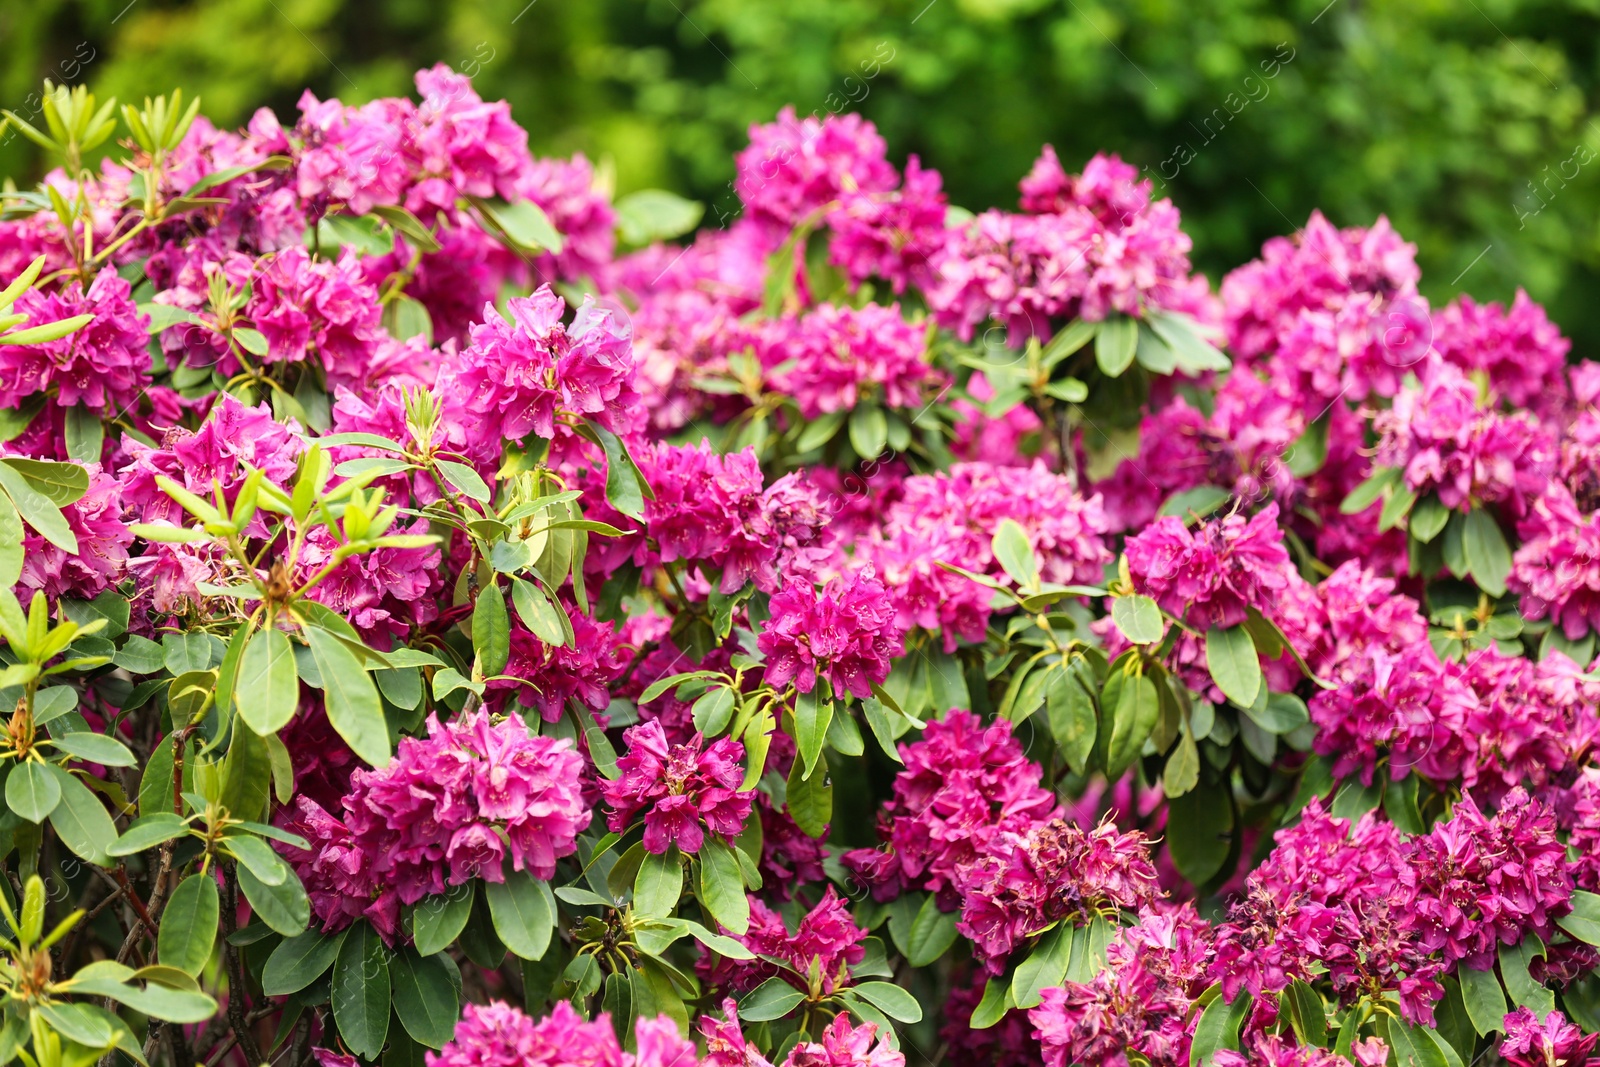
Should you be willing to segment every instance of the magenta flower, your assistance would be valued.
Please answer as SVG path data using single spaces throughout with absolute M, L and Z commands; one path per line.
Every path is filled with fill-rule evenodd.
M 785 107 L 773 123 L 750 127 L 750 145 L 738 154 L 734 186 L 750 217 L 759 223 L 772 248 L 785 239 L 794 225 L 811 213 L 836 203 L 844 192 L 887 193 L 897 183 L 894 168 L 885 160 L 886 144 L 871 123 L 854 114 L 798 119 L 792 107 Z
M 793 1047 L 781 1067 L 905 1067 L 905 1056 L 892 1047 L 888 1034 L 878 1034 L 878 1026 L 869 1022 L 853 1027 L 847 1013 L 839 1013 L 823 1031 L 820 1041 L 802 1041 Z
M 907 408 L 921 407 L 924 392 L 938 389 L 943 376 L 927 362 L 927 329 L 902 317 L 898 304 L 884 307 L 872 303 L 860 308 L 823 304 L 802 315 L 769 321 L 762 330 L 757 351 L 773 389 L 794 398 L 805 418 L 814 419 L 826 413 L 851 410 L 864 396 L 888 407 Z
M 487 710 L 444 725 L 430 715 L 427 738 L 403 738 L 391 763 L 380 771 L 356 770 L 342 803 L 343 823 L 303 796 L 286 825 L 313 843 L 310 852 L 284 846 L 285 854 L 298 869 L 325 930 L 332 933 L 363 914 L 391 944 L 398 934 L 399 907 L 476 879 L 503 882 L 503 862 L 509 858 L 512 868 L 545 880 L 553 876 L 557 860 L 574 852 L 576 835 L 590 822 L 590 812 L 582 797 L 583 761 L 569 741 L 531 735 L 515 716 L 493 724 Z
M 487 1005 L 466 1004 L 452 1040 L 437 1052 L 425 1052 L 426 1067 L 634 1067 L 632 1057 L 621 1049 L 608 1016 L 602 1014 L 593 1022 L 584 1021 L 567 1001 L 557 1001 L 547 1016 L 536 1021 L 514 1007 L 498 1000 Z
M 696 964 L 703 976 L 720 987 L 742 995 L 776 974 L 805 990 L 808 974 L 815 962 L 825 994 L 851 984 L 848 966 L 864 959 L 863 942 L 869 933 L 853 921 L 847 904 L 829 885 L 817 905 L 802 917 L 791 935 L 782 916 L 754 896 L 750 897 L 751 921 L 748 932 L 735 938 L 758 957 L 750 961 L 718 957 L 714 964 L 705 956 Z M 781 960 L 789 970 L 780 970 L 771 960 Z
M 886 680 L 893 658 L 903 653 L 903 640 L 888 593 L 869 566 L 829 582 L 820 594 L 810 582 L 793 581 L 770 599 L 771 618 L 758 638 L 759 649 L 766 655 L 765 681 L 780 689 L 792 682 L 800 693 L 812 693 L 818 678 L 828 678 L 835 694 L 851 693 L 862 699 L 872 696 L 872 686 Z
M 1178 517 L 1164 516 L 1127 541 L 1125 551 L 1135 591 L 1153 597 L 1162 608 L 1202 632 L 1215 627 L 1232 627 L 1245 621 L 1247 607 L 1268 608 L 1290 583 L 1291 565 L 1277 522 L 1278 506 L 1272 503 L 1250 518 L 1236 512 L 1189 529 Z
M 509 299 L 510 323 L 486 305 L 482 323 L 471 328 L 472 344 L 441 371 L 441 389 L 461 391 L 466 407 L 487 422 L 482 431 L 505 440 L 520 440 L 531 432 L 548 439 L 554 436 L 557 414 L 568 413 L 592 417 L 611 430 L 625 430 L 633 421 L 633 366 L 627 324 L 617 321 L 615 313 L 586 300 L 569 326 L 562 323 L 567 304 L 544 285 L 530 297 Z
M 1504 1016 L 1504 1035 L 1498 1047 L 1499 1054 L 1510 1067 L 1551 1067 L 1556 1064 L 1571 1067 L 1591 1067 L 1600 1062 L 1589 1055 L 1600 1038 L 1600 1034 L 1585 1034 L 1559 1011 L 1552 1011 L 1541 1021 L 1536 1013 L 1527 1007 L 1519 1007 Z
M 18 330 L 50 324 L 86 314 L 94 316 L 89 323 L 67 336 L 38 344 L 0 345 L 0 408 L 15 408 L 35 393 L 52 393 L 55 404 L 64 407 L 84 406 L 105 420 L 121 417 L 137 400 L 150 379 L 146 326 L 148 318 L 138 312 L 129 283 L 110 267 L 99 272 L 85 291 L 74 283 L 54 294 L 33 288 L 20 295 L 11 311 L 30 316 Z
M 1528 619 L 1548 619 L 1570 639 L 1579 640 L 1588 632 L 1600 632 L 1600 516 L 1600 512 L 1581 512 L 1572 494 L 1560 482 L 1552 482 L 1535 501 L 1517 528 L 1522 541 L 1514 555 L 1507 587 L 1520 595 L 1519 609 Z
M 333 384 L 357 384 L 365 381 L 376 350 L 384 335 L 381 323 L 382 311 L 377 289 L 364 276 L 353 251 L 346 247 L 336 261 L 312 261 L 304 248 L 294 246 L 258 264 L 247 315 L 268 341 L 268 351 L 261 362 L 303 362 L 314 355 Z
M 1433 347 L 1446 360 L 1468 373 L 1483 372 L 1494 395 L 1519 408 L 1530 407 L 1543 414 L 1559 404 L 1567 396 L 1563 376 L 1570 344 L 1541 308 L 1519 287 L 1509 310 L 1498 303 L 1478 304 L 1464 294 L 1433 316 Z
M 53 601 L 65 596 L 91 600 L 120 580 L 129 561 L 128 549 L 135 537 L 121 518 L 123 504 L 120 484 L 96 463 L 88 463 L 89 485 L 87 492 L 76 501 L 60 509 L 79 546 L 76 554 L 69 553 L 48 541 L 30 526 L 23 530 L 23 558 L 21 575 L 16 592 L 21 603 L 29 602 L 32 590 L 41 590 Z M 4 458 L 8 449 L 0 444 L 0 458 Z
M 751 810 L 754 790 L 739 790 L 745 773 L 740 763 L 745 753 L 742 744 L 724 737 L 707 746 L 697 733 L 686 744 L 670 745 L 659 722 L 650 721 L 624 731 L 627 752 L 618 759 L 619 778 L 601 783 L 602 794 L 611 809 L 607 823 L 612 832 L 623 833 L 636 814 L 644 812 L 644 845 L 647 851 L 661 855 L 674 843 L 683 852 L 696 853 L 703 846 L 706 830 L 728 839 L 740 833 Z
M 896 776 L 892 799 L 879 813 L 879 833 L 886 850 L 857 849 L 845 854 L 842 861 L 868 883 L 879 900 L 891 899 L 907 888 L 925 888 L 938 892 L 952 907 L 961 899 L 956 890 L 965 867 L 999 847 L 1007 834 L 1021 835 L 1060 814 L 1055 794 L 1040 786 L 1041 769 L 1025 757 L 1022 747 L 1004 719 L 984 725 L 973 712 L 958 709 L 929 724 L 921 739 L 898 747 L 905 768 Z

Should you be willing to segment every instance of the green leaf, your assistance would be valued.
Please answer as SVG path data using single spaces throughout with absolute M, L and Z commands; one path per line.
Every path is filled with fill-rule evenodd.
M 1110 699 L 1112 685 L 1107 685 L 1105 704 L 1114 707 L 1114 717 L 1106 754 L 1106 771 L 1108 779 L 1115 780 L 1133 763 L 1154 727 L 1159 714 L 1159 696 L 1154 682 L 1146 675 L 1121 676 L 1115 704 Z
M 904 950 L 909 964 L 914 967 L 925 967 L 937 960 L 954 944 L 957 934 L 955 913 L 941 911 L 934 896 L 930 894 L 925 898 L 914 919 L 905 940 Z
M 235 704 L 247 724 L 259 735 L 274 734 L 293 718 L 299 704 L 299 681 L 292 647 L 287 636 L 275 627 L 256 632 L 246 640 L 234 687 Z
M 884 981 L 868 981 L 856 984 L 852 990 L 855 994 L 876 1007 L 889 1017 L 903 1023 L 912 1024 L 920 1022 L 923 1016 L 921 1005 L 909 992 L 897 985 Z
M 169 811 L 152 813 L 137 820 L 107 850 L 108 856 L 117 857 L 132 855 L 188 833 L 188 826 L 182 818 Z M 167 794 L 169 803 L 171 795 L 169 789 Z
M 1138 325 L 1136 320 L 1121 314 L 1113 314 L 1101 322 L 1095 341 L 1096 361 L 1100 369 L 1107 377 L 1114 378 L 1121 376 L 1133 363 L 1136 353 L 1138 338 Z
M 1146 323 L 1140 322 L 1138 326 L 1136 357 L 1140 365 L 1153 374 L 1170 375 L 1176 368 L 1176 355 L 1162 338 Z
M 1146 320 L 1154 331 L 1165 341 L 1174 354 L 1178 370 L 1187 375 L 1196 376 L 1208 371 L 1226 371 L 1232 366 L 1227 356 L 1202 337 L 1193 319 L 1182 313 L 1152 310 L 1146 313 Z
M 331 992 L 333 1014 L 341 1037 L 352 1052 L 365 1059 L 376 1059 L 383 1049 L 390 1019 L 391 985 L 387 952 L 377 934 L 367 922 L 361 921 L 349 928 L 334 964 Z
M 503 594 L 497 583 L 491 582 L 483 587 L 478 594 L 472 617 L 472 637 L 482 675 L 491 676 L 501 674 L 508 663 L 510 647 L 509 622 Z
M 1015 1007 L 1011 994 L 1012 983 L 1003 976 L 989 978 L 983 994 L 969 1021 L 970 1029 L 983 1030 L 993 1026 Z
M 1399 468 L 1381 467 L 1375 469 L 1372 475 L 1354 489 L 1341 503 L 1339 509 L 1342 515 L 1356 515 L 1368 509 L 1382 497 L 1392 484 L 1400 478 L 1403 472 Z
M 293 874 L 292 870 L 269 845 L 259 838 L 246 833 L 231 832 L 221 841 L 228 853 L 247 868 L 264 886 L 275 887 L 284 885 Z
M 303 886 L 293 873 L 282 886 L 268 886 L 257 879 L 248 867 L 241 866 L 235 869 L 239 885 L 257 916 L 274 931 L 287 937 L 295 936 L 306 929 L 310 913 L 309 902 Z
M 1020 524 L 1008 518 L 999 523 L 992 538 L 992 548 L 994 555 L 1011 578 L 1023 589 L 1038 589 L 1040 579 L 1037 560 L 1026 532 Z
M 1295 978 L 1283 993 L 1281 1003 L 1288 1008 L 1292 1027 L 1301 1044 L 1317 1048 L 1325 1047 L 1328 1039 L 1326 1008 L 1320 996 L 1304 981 Z
M 388 222 L 394 229 L 405 236 L 421 252 L 430 253 L 439 251 L 441 247 L 436 237 L 414 214 L 402 207 L 391 205 L 374 205 L 371 212 Z
M 1114 623 L 1127 639 L 1134 644 L 1150 644 L 1160 640 L 1165 629 L 1158 604 L 1151 598 L 1137 593 L 1113 598 L 1111 613 Z
M 1234 826 L 1234 810 L 1231 796 L 1225 786 L 1202 784 L 1182 796 L 1168 799 L 1168 830 L 1165 836 L 1169 855 L 1178 871 L 1195 886 L 1206 885 L 1221 871 L 1230 850 L 1229 836 Z
M 445 893 L 427 897 L 417 903 L 412 916 L 413 940 L 418 952 L 428 957 L 445 949 L 459 937 L 471 914 L 474 896 L 470 885 L 449 887 Z
M 52 739 L 52 743 L 61 751 L 88 762 L 97 763 L 109 767 L 135 766 L 138 760 L 127 747 L 112 737 L 91 732 L 71 732 Z
M 59 784 L 60 800 L 49 813 L 50 823 L 63 844 L 77 856 L 95 865 L 110 866 L 110 858 L 107 851 L 118 838 L 116 827 L 98 797 L 75 776 L 55 765 L 49 765 L 49 771 Z
M 1572 912 L 1557 919 L 1557 924 L 1567 933 L 1575 939 L 1591 945 L 1600 946 L 1600 895 L 1576 889 L 1571 898 Z
M 173 779 L 174 775 L 174 755 L 171 737 L 163 737 L 153 750 L 140 781 L 139 792 L 139 810 L 142 818 L 151 818 L 159 813 L 172 814 L 174 805 Z
M 61 799 L 61 785 L 49 765 L 34 761 L 27 761 L 13 768 L 5 783 L 5 797 L 7 806 L 20 817 L 35 823 L 43 822 L 57 807 Z
M 177 989 L 151 982 L 142 988 L 113 978 L 107 975 L 88 978 L 75 977 L 71 983 L 72 991 L 80 994 L 107 997 L 145 1014 L 175 1023 L 195 1023 L 207 1021 L 218 1011 L 216 1001 L 203 993 Z
M 220 906 L 218 889 L 213 875 L 196 873 L 185 878 L 173 892 L 161 917 L 158 942 L 158 957 L 160 962 L 196 977 L 211 957 L 218 925 Z
M 1537 935 L 1530 933 L 1518 945 L 1501 945 L 1499 952 L 1500 968 L 1505 987 L 1514 1005 L 1531 1009 L 1542 1019 L 1555 1009 L 1554 993 L 1533 978 L 1530 972 L 1532 960 L 1545 956 L 1545 946 Z
M 265 739 L 250 730 L 234 730 L 223 764 L 219 802 L 235 819 L 252 820 L 261 816 L 267 804 L 271 781 L 271 763 Z
M 57 505 L 37 490 L 11 465 L 13 461 L 0 461 L 0 487 L 10 499 L 25 522 L 52 544 L 70 554 L 77 555 L 79 548 L 76 537 Z
M 1212 678 L 1229 700 L 1242 708 L 1250 708 L 1255 702 L 1263 681 L 1257 649 L 1248 632 L 1242 625 L 1226 628 L 1214 627 L 1206 633 L 1205 643 L 1207 666 Z
M 1251 1005 L 1252 995 L 1242 990 L 1231 1005 L 1219 994 L 1206 1008 L 1197 1023 L 1191 1045 L 1189 1062 L 1191 1067 L 1200 1067 L 1211 1062 L 1215 1053 L 1222 1049 L 1238 1050 L 1240 1031 Z
M 858 403 L 851 412 L 848 422 L 848 434 L 851 446 L 860 458 L 869 461 L 882 457 L 887 449 L 888 425 L 883 408 L 871 403 Z
M 77 463 L 99 462 L 102 456 L 105 432 L 105 427 L 99 416 L 85 407 L 78 405 L 65 410 L 64 435 L 68 456 Z
M 442 1048 L 452 1038 L 460 1012 L 458 978 L 452 974 L 455 965 L 444 955 L 420 956 L 415 949 L 403 948 L 392 959 L 390 969 L 395 1014 L 408 1034 L 419 1044 L 435 1049 Z
M 512 578 L 512 595 L 513 605 L 520 619 L 527 628 L 544 643 L 552 647 L 564 647 L 570 642 L 559 610 L 537 584 L 520 578 Z
M 731 719 L 735 701 L 734 690 L 726 685 L 717 685 L 696 699 L 692 707 L 692 718 L 696 730 L 708 739 L 721 735 Z M 831 713 L 831 701 L 829 707 Z
M 0 587 L 11 588 L 20 577 L 24 561 L 23 545 L 25 534 L 20 515 L 8 496 L 0 492 Z
M 1293 694 L 1268 692 L 1265 702 L 1258 701 L 1256 705 L 1241 708 L 1245 716 L 1264 730 L 1275 735 L 1285 735 L 1305 725 L 1309 720 L 1309 712 L 1303 700 Z
M 1423 543 L 1431 543 L 1444 528 L 1452 513 L 1442 503 L 1435 494 L 1430 493 L 1417 500 L 1410 513 L 1408 524 L 1409 533 Z
M 732 849 L 717 837 L 707 835 L 699 855 L 699 898 L 719 924 L 735 935 L 743 935 L 748 931 L 750 919 L 749 903 L 739 863 Z
M 547 882 L 537 880 L 529 872 L 506 869 L 503 883 L 485 882 L 484 889 L 495 931 L 510 951 L 521 959 L 540 960 L 548 949 L 555 924 L 556 904 Z
M 1186 726 L 1180 730 L 1179 737 L 1164 766 L 1162 780 L 1164 794 L 1168 799 L 1182 796 L 1192 790 L 1199 782 L 1200 758 L 1198 748 L 1190 730 Z
M 614 206 L 618 222 L 619 233 L 624 243 L 637 247 L 678 237 L 694 229 L 704 213 L 704 205 L 664 190 L 645 188 L 618 199 Z
M 1417 499 L 1417 493 L 1404 482 L 1397 482 L 1384 504 L 1379 515 L 1378 532 L 1385 532 L 1397 526 L 1410 512 Z
M 1173 516 L 1184 520 L 1186 526 L 1213 513 L 1229 501 L 1233 495 L 1226 490 L 1212 485 L 1204 485 L 1190 489 L 1177 492 L 1169 497 L 1158 512 L 1159 516 Z
M 797 759 L 792 765 L 787 785 L 787 807 L 791 817 L 804 833 L 814 838 L 821 837 L 831 821 L 833 813 L 833 788 L 828 776 L 828 762 L 825 754 L 818 758 L 817 769 L 808 778 L 803 776 L 803 762 Z
M 1060 986 L 1066 975 L 1075 927 L 1069 922 L 1063 922 L 1044 934 L 1030 955 L 1017 965 L 1012 981 L 1011 992 L 1012 1000 L 1019 1009 L 1031 1009 L 1041 1002 L 1041 991 L 1046 988 Z
M 457 462 L 444 460 L 435 460 L 439 472 L 454 489 L 476 502 L 487 504 L 491 499 L 491 492 L 481 476 L 471 467 Z
M 1511 553 L 1502 531 L 1490 511 L 1478 507 L 1465 515 L 1462 530 L 1462 546 L 1468 571 L 1480 589 L 1492 596 L 1499 597 L 1506 592 L 1506 581 L 1511 569 Z
M 1473 1026 L 1479 1035 L 1486 1035 L 1503 1029 L 1507 1006 L 1501 983 L 1494 970 L 1477 970 L 1462 966 L 1457 972 L 1465 1008 Z
M 683 880 L 682 867 L 678 857 L 678 850 L 674 844 L 664 853 L 646 853 L 642 859 L 634 885 L 634 911 L 642 917 L 664 917 L 671 914 L 681 894 Z
M 327 713 L 330 723 L 356 754 L 375 768 L 387 765 L 391 753 L 388 729 L 376 687 L 355 654 L 339 639 L 317 626 L 307 626 L 304 630 L 325 692 Z
M 591 426 L 605 453 L 607 462 L 606 481 L 606 498 L 619 513 L 643 522 L 645 500 L 653 496 L 643 475 L 628 452 L 624 443 L 613 433 L 598 426 Z
M 1378 1033 L 1389 1045 L 1398 1067 L 1449 1067 L 1449 1063 L 1438 1045 L 1425 1032 L 1413 1028 L 1399 1017 L 1380 1017 L 1377 1026 Z
M 795 739 L 803 765 L 803 776 L 809 778 L 813 773 L 821 754 L 828 729 L 834 714 L 833 702 L 829 700 L 818 702 L 818 694 L 815 689 L 810 693 L 801 693 L 796 696 L 793 714 L 796 735 Z
M 1048 721 L 1058 747 L 1073 773 L 1081 774 L 1085 772 L 1096 740 L 1098 724 L 1093 698 L 1071 671 L 1062 669 L 1052 672 L 1046 691 Z
M 89 478 L 85 467 L 75 463 L 39 460 L 11 457 L 4 462 L 23 478 L 31 488 L 58 506 L 65 506 L 82 498 L 89 488 Z
M 795 442 L 795 450 L 802 454 L 825 445 L 836 436 L 838 431 L 843 425 L 849 412 L 841 410 L 823 414 L 805 425 Z
M 558 254 L 564 246 L 564 239 L 541 208 L 530 201 L 522 200 L 512 203 L 491 202 L 476 198 L 472 200 L 494 228 L 498 230 L 510 243 L 527 252 L 547 251 Z
M 308 930 L 298 935 L 281 941 L 266 962 L 261 979 L 263 992 L 270 996 L 289 995 L 309 986 L 326 973 L 337 957 L 346 935 L 346 930 L 329 936 L 315 930 Z
M 804 995 L 781 977 L 772 977 L 756 987 L 739 1002 L 738 1009 L 739 1016 L 746 1021 L 754 1022 L 773 1021 L 784 1017 L 804 999 Z

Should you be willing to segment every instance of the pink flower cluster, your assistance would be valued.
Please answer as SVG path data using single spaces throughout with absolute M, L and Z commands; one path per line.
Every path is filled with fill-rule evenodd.
M 703 958 L 698 965 L 702 973 L 717 986 L 738 994 L 746 993 L 776 974 L 803 990 L 814 963 L 826 994 L 851 984 L 848 967 L 863 960 L 866 951 L 862 943 L 869 934 L 852 920 L 848 906 L 830 884 L 815 907 L 801 917 L 794 932 L 790 933 L 782 916 L 753 895 L 750 899 L 751 918 L 748 932 L 735 938 L 758 957 L 752 960 L 737 960 L 727 957 Z M 781 961 L 781 968 L 772 961 Z
M 650 721 L 624 731 L 627 752 L 616 761 L 620 777 L 603 783 L 601 788 L 610 810 L 607 823 L 614 832 L 623 832 L 638 814 L 643 813 L 645 849 L 659 855 L 675 844 L 683 852 L 696 853 L 702 848 L 707 830 L 726 839 L 738 835 L 750 814 L 755 790 L 740 789 L 745 773 L 741 763 L 745 752 L 742 744 L 724 737 L 706 746 L 698 733 L 684 744 L 669 744 L 660 722 Z
M 334 932 L 365 916 L 390 944 L 400 937 L 400 908 L 475 880 L 504 881 L 504 865 L 546 880 L 553 876 L 557 860 L 574 852 L 576 835 L 590 822 L 590 812 L 581 795 L 583 760 L 569 741 L 533 736 L 515 716 L 496 723 L 488 712 L 483 711 L 443 724 L 430 715 L 425 738 L 403 738 L 390 765 L 380 770 L 354 772 L 338 818 L 302 795 L 283 825 L 311 842 L 310 851 L 281 846 L 305 885 L 323 929 Z
M 880 684 L 888 677 L 891 661 L 905 650 L 888 591 L 868 567 L 832 580 L 820 593 L 808 582 L 792 581 L 770 599 L 771 618 L 758 639 L 759 648 L 767 657 L 765 679 L 778 688 L 793 683 L 800 693 L 811 694 L 819 678 L 827 678 L 835 695 L 850 693 L 864 699 L 872 695 L 872 686 Z
M 899 306 L 866 305 L 860 309 L 823 304 L 804 314 L 770 321 L 759 333 L 758 353 L 772 388 L 794 399 L 805 419 L 853 409 L 862 400 L 874 400 L 886 407 L 914 409 L 922 407 L 925 392 L 936 390 L 942 377 L 926 361 L 927 329 L 902 317 Z

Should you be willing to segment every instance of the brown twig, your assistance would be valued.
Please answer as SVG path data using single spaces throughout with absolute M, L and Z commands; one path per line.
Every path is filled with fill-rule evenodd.
M 228 939 L 237 929 L 237 903 L 238 893 L 236 876 L 229 870 L 225 876 L 227 895 L 224 916 L 224 947 L 229 976 L 228 1013 L 232 1024 L 234 1041 L 244 1054 L 249 1064 L 261 1064 L 263 1059 L 250 1027 L 245 1004 L 245 983 L 240 952 Z M 226 1039 L 216 1054 L 218 1058 L 232 1045 Z

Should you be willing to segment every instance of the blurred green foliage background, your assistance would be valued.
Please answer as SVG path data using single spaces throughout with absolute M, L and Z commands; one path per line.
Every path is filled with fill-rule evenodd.
M 1420 249 L 1425 293 L 1438 302 L 1462 290 L 1484 299 L 1508 299 L 1519 284 L 1544 303 L 1585 355 L 1600 349 L 1600 128 L 1593 119 L 1600 68 L 1600 0 L 1119 0 L 520 0 L 0 0 L 0 105 L 23 110 L 43 77 L 89 82 L 97 92 L 127 99 L 183 85 L 218 123 L 240 124 L 261 104 L 292 120 L 301 88 L 353 102 L 409 91 L 412 70 L 439 61 L 473 74 L 484 97 L 506 97 L 540 152 L 582 151 L 614 166 L 619 191 L 661 185 L 708 201 L 708 222 L 737 207 L 728 184 L 745 128 L 792 102 L 801 113 L 854 107 L 878 123 L 897 162 L 910 152 L 942 171 L 954 203 L 973 208 L 1015 204 L 1015 183 L 1047 141 L 1071 170 L 1100 148 L 1143 166 L 1182 210 L 1199 266 L 1213 277 L 1255 255 L 1265 237 L 1294 230 L 1319 206 L 1337 225 L 1368 224 L 1382 212 Z M 0 173 L 32 181 L 39 163 L 18 137 L 0 151 Z

